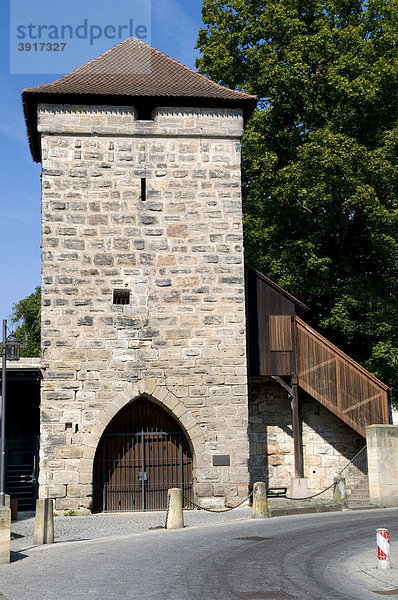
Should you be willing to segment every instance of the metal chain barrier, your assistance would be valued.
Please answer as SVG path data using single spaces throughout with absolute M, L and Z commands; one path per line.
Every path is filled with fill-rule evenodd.
M 333 483 L 323 490 L 319 492 L 316 494 L 303 498 L 292 498 L 287 496 L 283 496 L 287 499 L 290 500 L 306 500 L 314 498 L 322 494 L 332 488 L 335 484 L 335 482 L 333 482 Z M 344 471 L 353 464 L 355 464 L 355 461 L 363 454 L 366 449 L 366 444 L 354 457 L 354 458 L 349 461 L 346 466 L 337 473 L 341 476 Z
M 170 504 L 170 495 L 168 492 L 167 497 L 167 506 L 165 522 L 165 529 L 167 529 L 167 523 L 169 514 Z
M 192 506 L 197 509 L 212 513 L 221 513 L 228 512 L 237 508 L 241 506 L 250 499 L 253 495 L 253 489 L 248 496 L 243 499 L 240 503 L 235 506 L 222 509 L 213 509 L 204 507 L 198 504 L 191 500 L 187 496 L 183 495 L 182 496 L 183 499 Z M 294 498 L 287 496 L 282 497 L 288 500 L 294 500 L 299 501 L 308 500 L 319 496 L 335 486 L 335 482 L 329 485 L 329 486 L 317 493 L 310 496 L 305 497 L 301 498 Z M 167 504 L 166 519 L 165 524 L 165 528 L 167 528 L 167 524 L 170 502 L 170 498 L 168 495 Z
M 189 504 L 196 509 L 205 511 L 211 513 L 222 513 L 229 512 L 241 506 L 246 502 L 253 496 L 254 490 L 252 490 L 247 497 L 246 497 L 240 502 L 235 506 L 222 509 L 213 509 L 201 506 L 193 501 L 183 494 L 182 493 L 182 498 Z M 284 496 L 285 499 L 290 500 L 295 500 L 299 501 L 312 499 L 322 494 L 332 488 L 336 484 L 334 482 L 323 490 L 313 495 L 302 498 L 293 498 L 288 496 Z M 170 496 L 168 493 L 167 500 L 167 505 L 165 523 L 164 528 L 167 529 L 167 525 L 170 506 Z
M 186 501 L 196 508 L 200 510 L 203 510 L 207 512 L 214 513 L 219 513 L 228 512 L 237 508 L 244 504 L 244 503 L 252 497 L 253 494 L 253 490 L 251 493 L 238 504 L 236 506 L 223 509 L 212 509 L 201 506 L 197 504 L 185 496 L 183 495 L 184 500 Z
M 366 451 L 367 446 L 365 443 L 365 445 L 347 464 L 344 468 L 339 471 L 338 475 L 342 475 L 343 472 L 352 465 L 355 464 L 358 458 L 362 458 L 363 453 L 364 454 L 366 458 L 365 450 Z
M 306 500 L 314 498 L 322 494 L 332 488 L 335 484 L 335 482 L 333 482 L 333 483 L 323 490 L 313 495 L 301 498 L 294 498 L 287 496 L 285 496 L 283 497 L 289 500 Z

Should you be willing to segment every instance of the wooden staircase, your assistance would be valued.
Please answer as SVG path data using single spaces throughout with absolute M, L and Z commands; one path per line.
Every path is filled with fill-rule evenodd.
M 389 424 L 388 405 L 388 386 L 383 383 L 304 322 L 303 320 L 296 316 L 296 350 L 298 385 L 314 398 L 362 436 L 366 438 L 366 426 L 374 424 Z

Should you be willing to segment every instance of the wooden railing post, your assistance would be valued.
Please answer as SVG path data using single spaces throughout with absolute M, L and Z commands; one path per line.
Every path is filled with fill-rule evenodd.
M 340 367 L 340 360 L 338 356 L 336 354 L 335 360 L 336 382 L 336 392 L 337 410 L 340 411 L 342 410 L 342 400 L 341 379 L 340 374 L 341 376 Z

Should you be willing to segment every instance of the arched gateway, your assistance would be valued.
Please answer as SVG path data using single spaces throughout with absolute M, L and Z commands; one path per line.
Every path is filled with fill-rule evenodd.
M 146 397 L 140 397 L 120 411 L 111 421 L 101 438 L 95 455 L 94 466 L 93 510 L 113 512 L 128 511 L 157 510 L 165 509 L 167 505 L 167 490 L 172 487 L 182 487 L 185 499 L 192 499 L 192 453 L 188 442 L 179 424 L 169 413 Z

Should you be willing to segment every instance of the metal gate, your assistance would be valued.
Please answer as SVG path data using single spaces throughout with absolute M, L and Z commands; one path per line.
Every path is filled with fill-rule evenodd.
M 6 492 L 14 499 L 18 500 L 18 510 L 31 510 L 35 508 L 38 489 L 38 470 L 39 438 L 31 438 L 27 439 L 6 439 Z
M 167 490 L 172 487 L 181 487 L 186 498 L 192 501 L 192 460 L 183 432 L 168 432 L 153 430 L 131 433 L 105 433 L 97 451 L 93 506 L 94 510 L 111 512 L 165 510 L 167 505 Z

